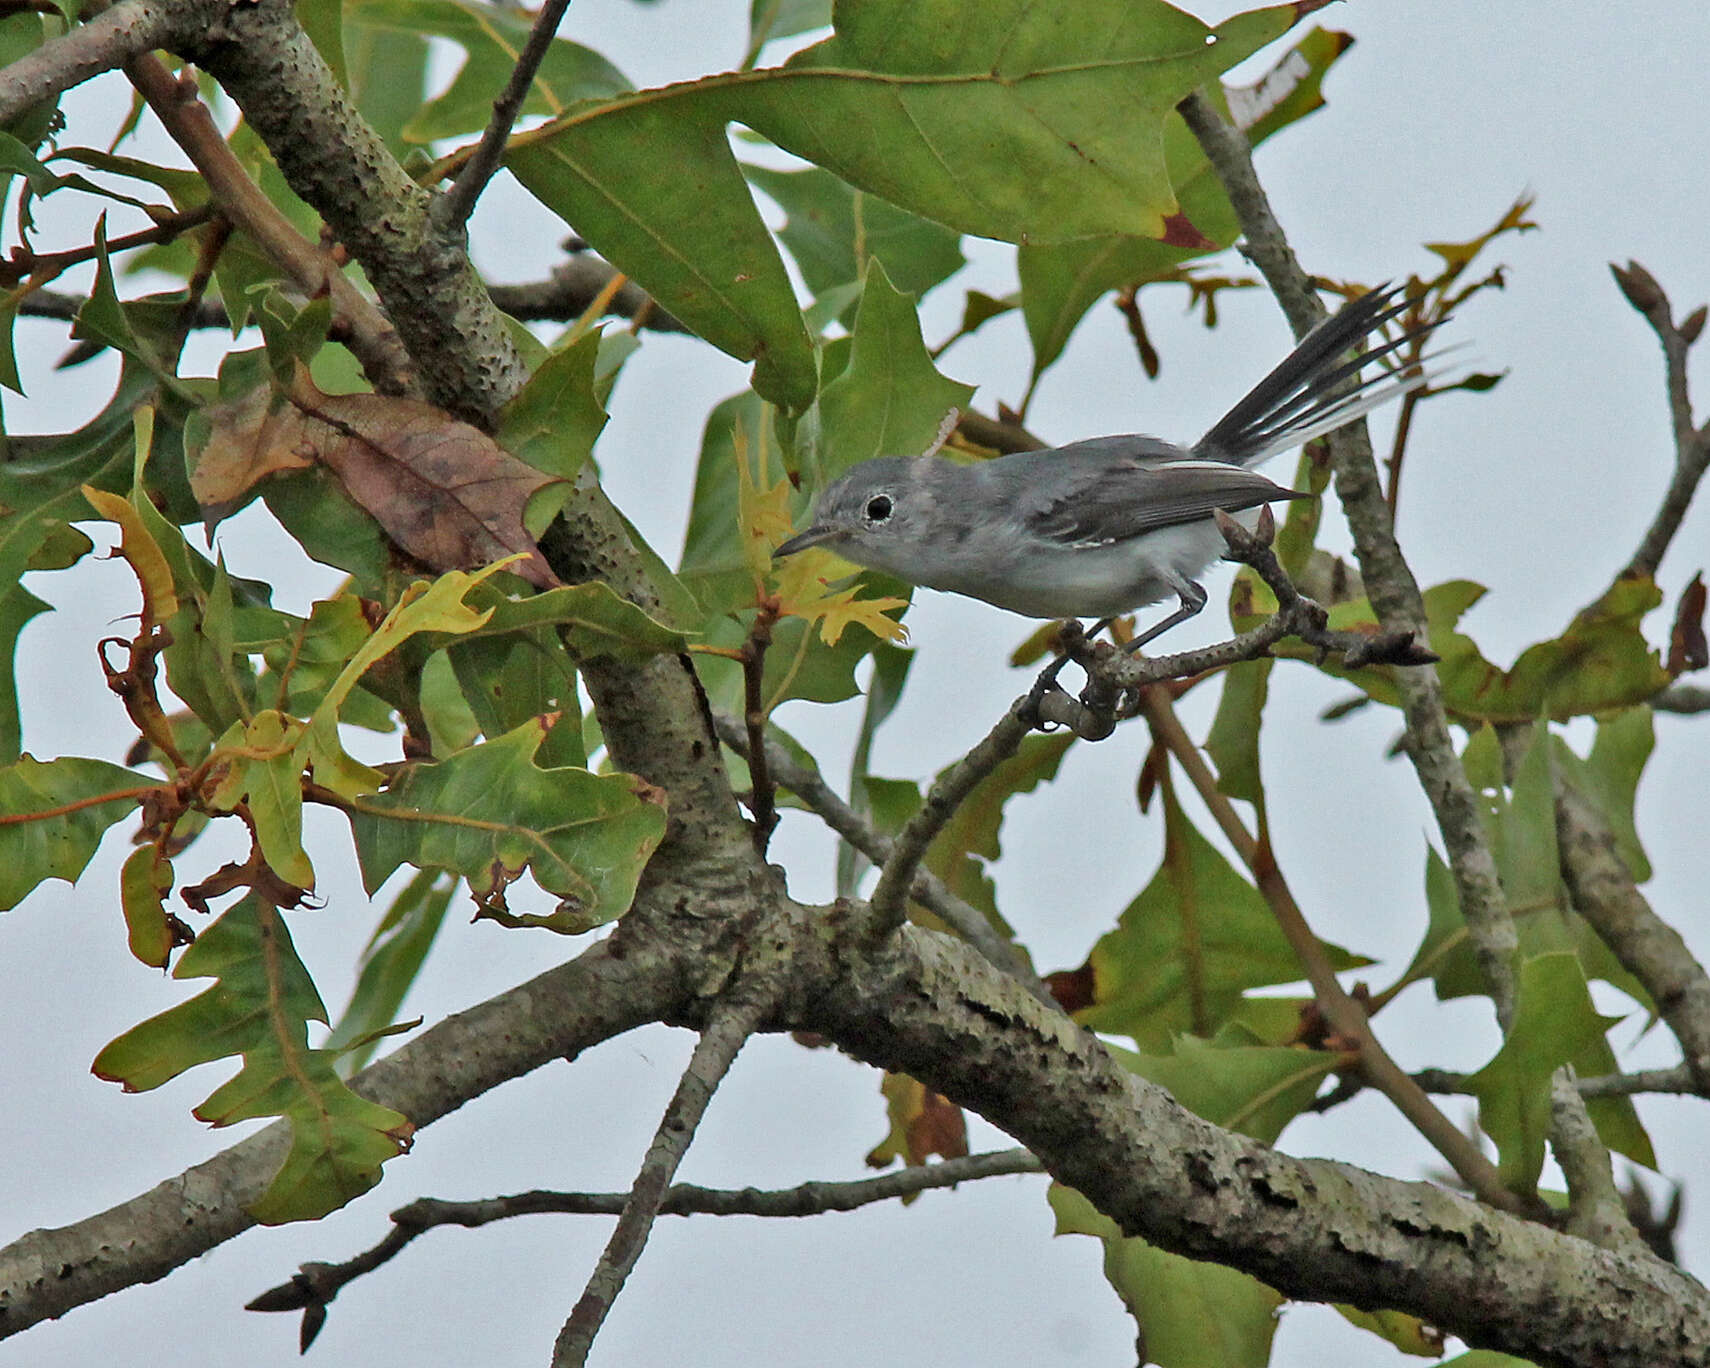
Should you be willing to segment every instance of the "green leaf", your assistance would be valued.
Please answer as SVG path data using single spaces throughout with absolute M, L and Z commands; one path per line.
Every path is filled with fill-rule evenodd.
M 1273 660 L 1260 659 L 1237 663 L 1224 673 L 1219 705 L 1205 748 L 1217 771 L 1219 789 L 1231 797 L 1250 801 L 1263 814 L 1264 794 L 1260 770 L 1259 731 Z
M 1651 708 L 1640 705 L 1601 719 L 1590 755 L 1582 760 L 1560 738 L 1556 738 L 1552 757 L 1571 782 L 1594 803 L 1611 828 L 1619 855 L 1636 883 L 1645 883 L 1653 872 L 1636 830 L 1634 811 L 1638 784 L 1655 744 Z
M 1056 1217 L 1056 1234 L 1087 1234 L 1104 1241 L 1104 1273 L 1136 1322 L 1142 1362 L 1165 1368 L 1267 1368 L 1282 1295 L 1248 1275 L 1221 1265 L 1193 1260 L 1157 1249 L 1137 1237 L 1124 1237 L 1119 1228 L 1076 1191 L 1054 1182 L 1047 1195 Z
M 150 777 L 98 759 L 63 757 L 42 763 L 26 753 L 16 762 L 0 770 L 0 911 L 16 907 L 29 892 L 46 879 L 58 878 L 74 884 L 87 865 L 108 828 L 138 808 L 142 790 L 158 786 Z
M 737 359 L 755 362 L 752 385 L 763 397 L 794 413 L 809 405 L 818 386 L 813 350 L 783 262 L 756 209 L 720 119 L 701 118 L 677 101 L 618 103 L 624 117 L 588 118 L 571 136 L 513 139 L 505 164 L 526 188 L 588 240 L 616 267 L 642 284 L 663 306 L 705 340 Z M 614 106 L 599 103 L 591 108 L 600 113 Z
M 620 916 L 630 905 L 641 870 L 664 833 L 664 817 L 660 796 L 627 774 L 596 775 L 578 768 L 539 769 L 532 760 L 546 732 L 537 719 L 491 741 L 468 748 L 439 763 L 407 766 L 385 793 L 352 799 L 350 810 L 365 885 L 372 894 L 402 863 L 448 870 L 467 879 L 485 914 L 509 925 L 539 925 L 566 932 L 584 931 Z M 504 906 L 504 888 L 526 871 L 561 903 L 551 915 L 511 915 Z
M 167 371 L 156 351 L 134 327 L 127 306 L 120 301 L 115 288 L 106 240 L 105 214 L 97 222 L 94 233 L 97 256 L 96 279 L 88 297 L 78 312 L 70 335 L 75 340 L 91 340 L 111 347 L 145 366 L 162 379 L 167 378 Z
M 1063 756 L 1075 739 L 1071 735 L 1040 736 L 1025 737 L 1016 753 L 996 766 L 966 797 L 928 849 L 925 863 L 959 898 L 983 912 L 996 928 L 1006 936 L 1012 931 L 997 910 L 994 883 L 988 871 L 1001 855 L 1000 835 L 1006 807 L 1011 798 L 1028 793 L 1055 777 Z
M 838 9 L 839 32 L 774 69 L 726 75 L 578 106 L 548 128 L 515 139 L 507 161 L 523 183 L 700 335 L 734 356 L 756 359 L 755 388 L 782 407 L 799 412 L 812 398 L 811 351 L 781 262 L 731 154 L 723 124 L 737 120 L 860 189 L 960 231 L 1012 241 L 1064 241 L 1104 231 L 1162 235 L 1177 206 L 1161 151 L 1161 123 L 1186 94 L 1287 30 L 1296 12 L 1288 6 L 1237 16 L 1214 31 L 1158 0 L 1088 0 L 1068 10 L 1009 1 L 969 8 L 956 0 L 886 0 Z
M 349 79 L 346 64 L 343 36 L 345 0 L 295 0 L 293 8 L 299 22 L 340 84 L 348 87 Z
M 1352 1324 L 1388 1341 L 1403 1353 L 1414 1356 L 1438 1358 L 1443 1352 L 1443 1333 L 1414 1316 L 1391 1310 L 1367 1311 L 1347 1304 L 1333 1304 L 1332 1308 Z
M 380 774 L 348 756 L 338 740 L 337 725 L 343 701 L 370 667 L 417 634 L 432 633 L 443 640 L 472 631 L 488 622 L 493 610 L 478 612 L 464 603 L 465 596 L 500 568 L 492 565 L 477 572 L 448 571 L 431 582 L 413 584 L 353 655 L 327 689 L 296 746 L 297 768 L 312 768 L 318 782 L 346 797 L 379 788 Z
M 249 640 L 244 643 L 250 652 L 259 647 L 273 675 L 266 682 L 277 695 L 283 683 L 283 696 L 276 699 L 274 706 L 287 713 L 301 717 L 317 709 L 330 687 L 373 631 L 358 596 L 346 592 L 332 599 L 315 602 L 308 619 L 297 621 L 289 637 L 261 642 Z
M 257 714 L 234 739 L 242 749 L 233 748 L 232 790 L 246 799 L 261 854 L 273 872 L 290 884 L 306 889 L 314 887 L 314 871 L 303 845 L 302 818 L 302 787 L 305 777 L 296 746 L 303 724 L 270 709 Z M 219 749 L 226 749 L 230 743 L 222 738 Z
M 1474 1350 L 1443 1361 L 1437 1368 L 1535 1368 L 1531 1362 L 1494 1351 L 1484 1350 Z
M 383 601 L 391 563 L 391 550 L 378 524 L 346 495 L 336 477 L 324 468 L 275 475 L 260 487 L 266 507 L 312 559 L 351 574 L 355 591 L 369 598 Z
M 598 332 L 590 332 L 569 345 L 551 351 L 503 412 L 498 437 L 501 445 L 536 469 L 572 481 L 591 455 L 596 440 L 608 418 L 595 393 L 595 369 L 602 340 Z
M 965 265 L 958 232 L 898 208 L 878 197 L 855 189 L 829 172 L 816 168 L 791 172 L 746 165 L 747 179 L 783 207 L 789 217 L 779 235 L 794 257 L 810 289 L 819 297 L 838 286 L 863 281 L 869 260 L 878 260 L 899 289 L 917 299 Z
M 1092 1029 L 1131 1036 L 1142 1049 L 1160 1050 L 1181 1033 L 1210 1037 L 1238 1009 L 1246 989 L 1300 981 L 1305 975 L 1263 898 L 1191 824 L 1171 790 L 1164 787 L 1165 851 L 1159 872 L 1121 915 L 1118 928 L 1100 939 L 1089 958 L 1094 984 L 1093 1004 L 1076 1017 Z M 1341 970 L 1371 962 L 1326 942 L 1322 947 L 1332 967 Z
M 484 735 L 492 740 L 536 717 L 556 716 L 537 756 L 543 768 L 586 765 L 587 757 L 582 740 L 582 717 L 575 670 L 554 633 L 541 629 L 508 637 L 481 637 L 449 646 L 446 653 L 464 697 Z
M 173 868 L 153 845 L 144 845 L 133 851 L 121 869 L 120 884 L 121 901 L 127 928 L 129 949 L 134 957 L 149 967 L 165 968 L 176 938 L 162 899 L 173 887 Z
M 1492 1061 L 1466 1080 L 1467 1089 L 1478 1098 L 1480 1126 L 1498 1146 L 1500 1175 L 1507 1187 L 1522 1194 L 1533 1190 L 1542 1167 L 1549 1124 L 1550 1076 L 1562 1066 L 1583 1059 L 1592 1060 L 1608 1049 L 1604 1032 L 1620 1019 L 1600 1016 L 1593 1006 L 1583 972 L 1575 955 L 1555 952 L 1525 960 L 1519 969 L 1517 1009 L 1506 1040 Z
M 153 1089 L 193 1067 L 240 1053 L 242 1070 L 194 1110 L 198 1118 L 218 1127 L 269 1115 L 288 1118 L 293 1142 L 282 1168 L 249 1212 L 265 1224 L 319 1218 L 378 1183 L 381 1163 L 406 1149 L 411 1128 L 406 1117 L 352 1094 L 334 1072 L 334 1053 L 307 1047 L 307 1022 L 327 1020 L 318 992 L 297 955 L 280 911 L 251 896 L 243 899 L 198 937 L 179 959 L 175 979 L 216 978 L 215 987 L 125 1032 L 98 1053 L 93 1072 L 134 1092 Z
M 867 693 L 867 699 L 851 760 L 850 791 L 852 807 L 863 815 L 872 816 L 875 795 L 869 790 L 871 745 L 877 730 L 890 716 L 900 699 L 915 654 L 912 650 L 882 642 L 873 652 L 873 670 Z M 850 844 L 840 840 L 838 849 L 836 883 L 838 897 L 854 897 L 859 879 L 869 863 Z M 918 792 L 910 787 L 918 803 Z
M 361 115 L 401 161 L 407 152 L 403 129 L 424 105 L 430 43 L 424 36 L 355 23 L 346 23 L 344 37 L 348 85 Z
M 407 883 L 383 915 L 362 954 L 357 981 L 350 998 L 325 1044 L 328 1051 L 341 1053 L 340 1071 L 347 1076 L 363 1067 L 373 1055 L 379 1035 L 393 1023 L 436 938 L 458 883 L 430 870 L 421 872 Z
M 1293 1047 L 1278 1047 L 1246 1044 L 1247 1034 L 1238 1028 L 1210 1041 L 1187 1035 L 1176 1036 L 1171 1049 L 1162 1053 L 1138 1053 L 1111 1047 L 1116 1058 L 1131 1071 L 1167 1089 L 1188 1110 L 1224 1127 L 1273 1145 L 1287 1124 L 1313 1101 L 1326 1077 L 1344 1062 L 1336 1053 Z
M 0 764 L 9 765 L 16 762 L 21 755 L 22 725 L 16 683 L 16 648 L 21 631 L 36 616 L 51 607 L 17 583 L 0 594 Z
M 1529 646 L 1506 671 L 1487 660 L 1457 625 L 1462 615 L 1485 595 L 1483 587 L 1469 581 L 1450 581 L 1424 591 L 1431 648 L 1442 658 L 1437 668 L 1443 683 L 1445 704 L 1455 719 L 1472 727 L 1603 714 L 1647 701 L 1670 680 L 1657 651 L 1648 645 L 1640 629 L 1641 620 L 1661 603 L 1661 594 L 1652 579 L 1620 579 L 1594 604 L 1580 612 L 1560 636 Z M 1376 701 L 1398 707 L 1400 699 L 1387 667 L 1348 672 L 1331 663 L 1321 666 L 1325 672 L 1352 681 Z M 1373 630 L 1377 619 L 1364 599 L 1333 606 L 1329 626 L 1338 630 Z M 1252 615 L 1240 619 L 1242 628 L 1275 608 L 1274 599 L 1261 587 L 1250 596 Z M 1274 654 L 1315 660 L 1312 649 L 1281 643 Z
M 1111 290 L 1177 276 L 1182 263 L 1227 248 L 1239 234 L 1239 225 L 1215 174 L 1180 116 L 1172 112 L 1163 123 L 1163 154 L 1185 229 L 1174 238 L 1152 233 L 1084 237 L 1076 241 L 1023 245 L 1017 255 L 1024 313 L 1034 352 L 1034 379 L 1057 360 L 1079 322 L 1098 299 Z M 1254 145 L 1322 105 L 1320 87 L 1324 75 L 1349 44 L 1346 35 L 1316 28 L 1305 35 L 1255 86 L 1238 90 L 1208 86 L 1208 93 L 1233 108 Z
M 893 287 L 882 263 L 874 257 L 868 264 L 847 367 L 826 386 L 818 405 L 821 432 L 819 458 L 821 482 L 829 482 L 859 461 L 882 455 L 909 456 L 933 449 L 941 439 L 941 426 L 950 410 L 967 408 L 975 388 L 944 377 L 933 364 L 922 339 L 918 317 L 912 298 Z
M 155 384 L 145 368 L 127 362 L 111 403 L 92 421 L 74 433 L 55 435 L 26 450 L 16 450 L 12 459 L 0 463 L 0 586 L 12 586 L 33 563 L 39 549 L 51 538 L 63 536 L 67 523 L 89 519 L 89 506 L 81 491 L 85 483 L 105 489 L 127 488 L 134 455 L 132 410 L 150 396 Z
M 754 602 L 754 586 L 740 534 L 738 433 L 750 465 L 763 473 L 756 483 L 764 484 L 785 468 L 784 454 L 777 441 L 775 425 L 767 421 L 764 402 L 750 390 L 721 400 L 710 412 L 704 427 L 680 569 L 681 580 L 697 598 L 705 614 L 723 613 Z
M 577 659 L 605 656 L 636 661 L 653 655 L 681 653 L 688 646 L 683 635 L 652 618 L 639 606 L 623 598 L 602 580 L 583 584 L 562 586 L 518 599 L 509 598 L 492 585 L 484 584 L 469 591 L 466 602 L 488 614 L 481 623 L 458 631 L 454 637 L 430 635 L 430 645 L 444 646 L 454 639 L 468 641 L 530 632 L 543 627 L 558 628 L 565 647 Z
M 764 43 L 789 37 L 805 32 L 830 26 L 832 22 L 833 0 L 751 0 L 749 48 L 756 53 Z
M 366 41 L 389 53 L 398 38 L 432 36 L 448 39 L 462 49 L 465 59 L 448 87 L 409 119 L 401 131 L 406 140 L 420 144 L 482 131 L 491 117 L 493 100 L 504 86 L 529 35 L 532 16 L 500 5 L 444 0 L 346 0 L 346 23 L 355 41 Z M 630 81 L 600 54 L 566 39 L 555 38 L 548 49 L 522 108 L 523 115 L 557 115 L 574 102 L 591 96 L 615 94 L 630 88 Z

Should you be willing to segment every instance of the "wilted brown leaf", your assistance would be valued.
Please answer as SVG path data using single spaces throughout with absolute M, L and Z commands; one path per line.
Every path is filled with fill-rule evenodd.
M 886 1099 L 891 1128 L 888 1136 L 865 1157 L 869 1167 L 882 1168 L 899 1159 L 911 1166 L 920 1166 L 933 1154 L 945 1158 L 965 1157 L 968 1153 L 966 1123 L 962 1109 L 905 1074 L 887 1072 L 881 1090 Z
M 1695 574 L 1683 592 L 1672 627 L 1667 669 L 1670 674 L 1677 676 L 1686 672 L 1704 668 L 1710 661 L 1710 647 L 1707 643 L 1703 619 L 1706 607 L 1706 587 L 1700 574 Z
M 530 497 L 554 479 L 518 459 L 481 431 L 424 402 L 372 394 L 326 395 L 300 368 L 288 397 L 260 391 L 207 411 L 212 429 L 191 478 L 193 492 L 211 521 L 225 515 L 262 479 L 279 472 L 323 464 L 335 473 L 353 500 L 374 517 L 395 544 L 434 570 L 471 569 L 519 552 L 525 556 L 512 570 L 540 589 L 559 583 L 525 529 L 522 515 Z

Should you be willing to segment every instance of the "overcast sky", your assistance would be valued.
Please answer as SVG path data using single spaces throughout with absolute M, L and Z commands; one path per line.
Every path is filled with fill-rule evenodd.
M 1668 480 L 1670 450 L 1657 343 L 1612 285 L 1606 263 L 1636 257 L 1670 290 L 1679 316 L 1710 296 L 1710 146 L 1702 89 L 1710 10 L 1689 0 L 1625 7 L 1543 3 L 1398 5 L 1367 0 L 1315 16 L 1359 40 L 1326 82 L 1328 108 L 1264 146 L 1258 163 L 1280 218 L 1309 270 L 1373 282 L 1432 267 L 1421 241 L 1471 238 L 1529 190 L 1542 231 L 1500 245 L 1509 288 L 1480 298 L 1451 329 L 1480 369 L 1509 371 L 1495 392 L 1428 405 L 1412 443 L 1399 530 L 1421 583 L 1472 577 L 1491 589 L 1465 625 L 1498 662 L 1559 629 L 1633 551 Z M 892 1207 L 807 1222 L 664 1219 L 595 1350 L 610 1365 L 1130 1363 L 1133 1329 L 1100 1274 L 1100 1245 L 1082 1237 L 1052 1240 L 1041 1179 L 1002 1179 Z M 295 1358 L 295 1317 L 244 1314 L 240 1304 L 311 1258 L 343 1259 L 382 1235 L 387 1211 L 420 1194 L 468 1198 L 531 1187 L 626 1188 L 692 1040 L 655 1027 L 508 1086 L 429 1129 L 369 1197 L 317 1226 L 251 1232 L 155 1286 L 129 1291 L 0 1345 L 0 1363 L 285 1363 Z M 12 1044 L 0 1069 L 0 1241 L 125 1199 L 230 1143 L 187 1114 L 224 1075 L 215 1067 L 134 1098 L 86 1073 L 101 1044 L 189 991 L 131 962 L 112 893 L 122 847 L 110 841 L 77 891 L 55 883 L 0 921 L 0 1031 Z M 1276 672 L 1264 753 L 1279 858 L 1319 934 L 1381 960 L 1366 976 L 1384 984 L 1406 963 L 1424 928 L 1421 875 L 1432 818 L 1404 763 L 1383 761 L 1397 718 L 1374 707 L 1330 728 L 1315 720 L 1346 688 L 1287 664 Z M 440 1230 L 339 1298 L 310 1363 L 540 1364 L 608 1233 L 604 1220 L 540 1217 L 474 1232 Z M 1010 808 L 1000 902 L 1044 969 L 1074 966 L 1156 866 L 1160 825 L 1132 801 L 1144 736 L 1135 728 L 1071 754 L 1056 789 Z M 1265 294 L 1229 298 L 1217 333 L 1181 316 L 1178 293 L 1145 301 L 1165 371 L 1145 382 L 1113 310 L 1095 309 L 1039 392 L 1029 425 L 1053 442 L 1137 429 L 1190 440 L 1288 348 L 1287 328 Z M 876 1073 L 834 1054 L 767 1039 L 751 1044 L 714 1104 L 681 1176 L 697 1183 L 767 1186 L 861 1176 L 861 1156 L 885 1129 Z M 651 336 L 622 379 L 598 453 L 610 493 L 667 554 L 679 546 L 701 423 L 710 404 L 745 384 L 747 369 L 684 339 Z M 1025 682 L 1004 660 L 1028 625 L 986 606 L 923 593 L 908 618 L 919 653 L 908 695 L 874 755 L 876 772 L 922 778 L 976 740 Z M 134 605 L 134 581 L 119 563 L 94 563 L 30 586 L 61 610 L 27 629 L 20 652 L 27 749 L 120 758 L 127 731 L 93 664 L 94 642 Z M 1657 875 L 1646 891 L 1703 958 L 1710 851 L 1702 836 L 1710 719 L 1662 718 L 1638 814 Z M 732 0 L 577 0 L 565 28 L 646 85 L 722 69 L 740 59 L 744 5 Z M 557 938 L 452 922 L 408 1007 L 432 1019 L 506 988 L 575 949 Z M 325 910 L 293 916 L 293 934 L 335 1011 L 374 918 L 357 885 L 342 820 L 317 813 Z M 1437 1004 L 1420 985 L 1382 1015 L 1379 1033 L 1404 1066 L 1478 1067 L 1496 1048 L 1487 1003 Z M 1427 1150 L 1380 1100 L 1369 1097 L 1287 1131 L 1282 1147 L 1412 1177 L 1434 1172 Z M 484 200 L 474 226 L 477 259 L 499 281 L 544 276 L 564 228 L 506 180 Z M 5 396 L 13 432 L 73 427 L 111 381 L 101 362 L 58 377 L 46 369 L 64 343 L 47 325 L 19 327 L 29 402 Z M 1710 1220 L 1703 1216 L 1704 1104 L 1649 1098 L 1641 1104 L 1666 1175 L 1696 1174 L 1682 1242 L 1689 1269 L 1710 1270 Z M 1030 353 L 1013 316 L 950 350 L 939 363 L 989 411 L 1022 395 Z M 1273 1362 L 1291 1368 L 1350 1368 L 1402 1360 L 1324 1310 L 1287 1310 Z M 1012 250 L 977 243 L 973 263 L 926 311 L 929 342 L 949 334 L 965 288 L 1014 289 Z M 831 842 L 792 813 L 773 848 L 803 900 L 828 893 Z M 859 703 L 828 709 L 792 703 L 780 720 L 842 770 Z M 234 573 L 269 574 L 289 549 L 253 516 L 227 527 L 220 542 Z M 1661 570 L 1668 601 L 1710 556 L 1710 516 L 1699 502 Z M 1227 571 L 1216 571 L 1211 612 L 1170 639 L 1178 647 L 1219 635 Z M 1622 1058 L 1631 1068 L 1673 1062 L 1673 1042 L 1658 1030 Z M 299 611 L 336 579 L 307 573 L 280 594 Z M 1006 1143 L 976 1123 L 975 1148 Z

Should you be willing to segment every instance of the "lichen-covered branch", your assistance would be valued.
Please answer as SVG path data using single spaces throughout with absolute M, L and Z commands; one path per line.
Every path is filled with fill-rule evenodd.
M 998 1125 L 1038 1156 L 1053 1176 L 1081 1191 L 1125 1230 L 1176 1252 L 1241 1268 L 1293 1298 L 1405 1310 L 1470 1342 L 1546 1365 L 1654 1368 L 1659 1364 L 1710 1365 L 1710 1295 L 1694 1278 L 1642 1251 L 1604 1249 L 1423 1183 L 1404 1183 L 1330 1161 L 1297 1159 L 1204 1122 L 1119 1065 L 1095 1038 L 988 971 L 968 948 L 907 926 L 859 958 L 828 957 L 823 974 L 801 975 L 798 1019 L 870 1063 L 903 1071 Z

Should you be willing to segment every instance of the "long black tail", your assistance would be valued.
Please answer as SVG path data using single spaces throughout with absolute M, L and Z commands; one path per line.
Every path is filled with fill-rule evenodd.
M 1344 359 L 1369 333 L 1408 309 L 1409 301 L 1395 302 L 1404 286 L 1378 288 L 1352 301 L 1304 337 L 1295 349 L 1200 439 L 1193 448 L 1195 456 L 1248 466 L 1325 434 L 1427 382 L 1432 374 L 1418 363 L 1402 370 L 1386 369 L 1371 377 L 1358 378 L 1363 367 L 1430 333 L 1438 324 L 1427 325 Z

